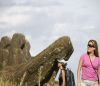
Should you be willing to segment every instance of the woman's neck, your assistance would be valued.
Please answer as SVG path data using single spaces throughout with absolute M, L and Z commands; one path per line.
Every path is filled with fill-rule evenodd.
M 89 55 L 91 58 L 95 57 L 94 53 L 90 53 Z
M 60 69 L 64 69 L 61 65 Z

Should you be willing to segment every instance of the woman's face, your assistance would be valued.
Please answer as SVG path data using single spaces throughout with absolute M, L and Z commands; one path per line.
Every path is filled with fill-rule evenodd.
M 91 42 L 89 42 L 87 46 L 87 50 L 89 53 L 94 52 L 95 49 L 93 43 Z
M 58 63 L 58 64 L 59 69 L 62 65 L 61 63 Z

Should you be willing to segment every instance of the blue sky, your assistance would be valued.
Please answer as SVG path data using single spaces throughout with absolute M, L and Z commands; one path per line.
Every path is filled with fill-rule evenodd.
M 22 33 L 26 36 L 26 39 L 30 42 L 31 46 L 31 50 L 30 51 L 33 56 L 37 55 L 40 52 L 50 44 L 58 38 L 65 35 L 70 37 L 73 44 L 74 50 L 74 51 L 69 61 L 68 62 L 68 66 L 72 69 L 75 74 L 75 78 L 76 76 L 76 74 L 78 62 L 81 55 L 82 54 L 86 52 L 87 48 L 87 44 L 88 40 L 93 39 L 97 40 L 99 47 L 100 50 L 100 27 L 99 21 L 100 23 L 100 0 L 0 0 L 0 38 L 6 35 L 11 37 L 13 34 L 17 32 Z

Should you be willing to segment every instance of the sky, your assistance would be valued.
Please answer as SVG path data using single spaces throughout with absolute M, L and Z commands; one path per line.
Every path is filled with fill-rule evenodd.
M 99 50 L 100 48 L 100 34 L 99 30 L 100 26 L 99 22 L 100 20 L 100 0 L 0 0 L 0 37 L 8 35 L 6 36 L 13 37 L 11 36 L 15 33 L 23 33 L 26 37 L 26 39 L 30 42 L 31 46 L 31 48 L 30 52 L 32 56 L 35 56 L 49 45 L 60 37 L 65 36 L 69 36 L 72 42 L 74 49 L 74 51 L 70 58 L 68 62 L 68 67 L 71 68 L 75 75 L 75 79 L 76 78 L 77 68 L 80 56 L 85 53 L 86 53 L 87 47 L 87 43 L 90 39 L 94 39 L 98 42 Z

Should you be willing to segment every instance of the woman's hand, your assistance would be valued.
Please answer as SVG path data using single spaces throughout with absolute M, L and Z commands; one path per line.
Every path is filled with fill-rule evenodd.
M 62 86 L 65 86 L 65 82 L 66 84 L 65 79 L 65 70 L 61 70 L 62 72 L 62 79 L 63 83 L 62 81 Z
M 81 83 L 78 83 L 77 86 L 81 86 Z
M 100 65 L 98 68 L 98 75 L 99 81 L 98 79 L 99 82 L 98 83 L 100 84 Z
M 81 84 L 80 81 L 81 83 L 80 78 L 80 74 L 83 61 L 80 59 L 78 66 L 77 73 L 77 85 L 80 86 L 81 86 Z

